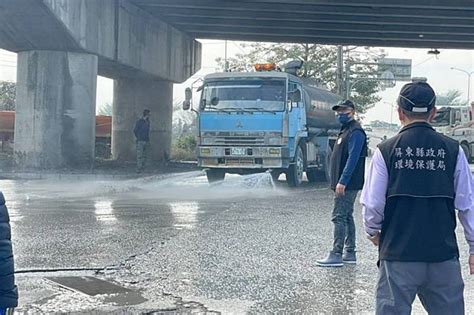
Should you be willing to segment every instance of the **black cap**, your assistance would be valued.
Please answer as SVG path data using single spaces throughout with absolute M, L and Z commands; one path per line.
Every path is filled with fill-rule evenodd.
M 415 82 L 409 83 L 403 86 L 400 92 L 397 102 L 400 107 L 406 110 L 411 112 L 426 113 L 430 111 L 435 105 L 436 101 L 436 96 L 434 91 L 428 83 L 424 82 L 417 81 Z
M 355 104 L 350 100 L 343 100 L 336 105 L 332 107 L 332 110 L 335 111 L 342 107 L 351 108 L 354 110 L 355 110 Z
M 149 109 L 145 109 L 143 112 L 143 116 L 148 116 L 146 115 L 150 114 L 150 110 Z

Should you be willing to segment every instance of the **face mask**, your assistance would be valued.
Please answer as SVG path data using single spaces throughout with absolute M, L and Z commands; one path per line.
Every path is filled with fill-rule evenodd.
M 348 123 L 351 119 L 352 118 L 348 115 L 350 114 L 345 113 L 341 113 L 337 115 L 337 117 L 338 121 L 342 124 L 344 124 Z

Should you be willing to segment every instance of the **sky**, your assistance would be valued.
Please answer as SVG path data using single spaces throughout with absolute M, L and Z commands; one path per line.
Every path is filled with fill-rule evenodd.
M 412 76 L 425 77 L 437 93 L 441 94 L 454 89 L 463 92 L 462 98 L 467 100 L 468 77 L 465 73 L 455 70 L 450 70 L 452 66 L 469 72 L 474 71 L 474 51 L 466 50 L 454 50 L 442 49 L 440 54 L 436 56 L 427 54 L 428 49 L 384 48 L 388 58 L 399 58 L 412 59 Z M 184 98 L 184 89 L 190 86 L 193 81 L 217 70 L 216 58 L 225 56 L 225 42 L 213 40 L 199 40 L 203 43 L 202 62 L 202 68 L 198 73 L 182 84 L 174 84 L 174 100 L 180 100 Z M 366 121 L 379 120 L 396 122 L 395 103 L 399 90 L 407 82 L 397 82 L 396 86 L 379 93 L 381 101 L 366 114 Z M 16 54 L 0 49 L 0 80 L 16 81 Z M 99 76 L 97 84 L 97 109 L 113 101 L 113 80 Z M 227 53 L 230 58 L 240 52 L 244 52 L 240 46 L 240 42 L 227 41 Z M 474 100 L 474 74 L 471 81 L 471 100 Z

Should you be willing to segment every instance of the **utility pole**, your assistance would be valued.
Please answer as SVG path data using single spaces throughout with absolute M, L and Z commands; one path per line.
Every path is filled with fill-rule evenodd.
M 345 71 L 345 99 L 349 99 L 351 94 L 351 84 L 350 79 L 351 81 L 350 74 L 350 64 L 349 60 L 346 60 Z
M 228 72 L 228 62 L 227 57 L 228 59 L 227 54 L 227 40 L 225 40 L 225 57 L 224 72 Z
M 471 81 L 471 77 L 474 73 L 474 71 L 471 71 L 471 72 L 461 69 L 455 67 L 451 67 L 451 70 L 454 70 L 462 72 L 466 74 L 468 78 L 467 99 L 467 105 L 471 104 L 470 103 L 470 95 Z
M 337 92 L 339 95 L 343 95 L 344 87 L 344 80 L 343 61 L 343 48 L 341 45 L 337 46 L 337 69 L 336 76 L 337 88 Z

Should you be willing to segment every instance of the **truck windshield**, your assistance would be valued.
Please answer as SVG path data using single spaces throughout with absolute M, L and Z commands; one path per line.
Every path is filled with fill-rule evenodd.
M 229 79 L 216 81 L 212 81 L 205 83 L 203 90 L 200 106 L 201 110 L 208 111 L 222 110 L 227 111 L 239 110 L 252 111 L 283 111 L 285 108 L 286 93 L 285 88 L 285 80 L 281 79 L 265 78 L 248 78 L 242 79 Z

